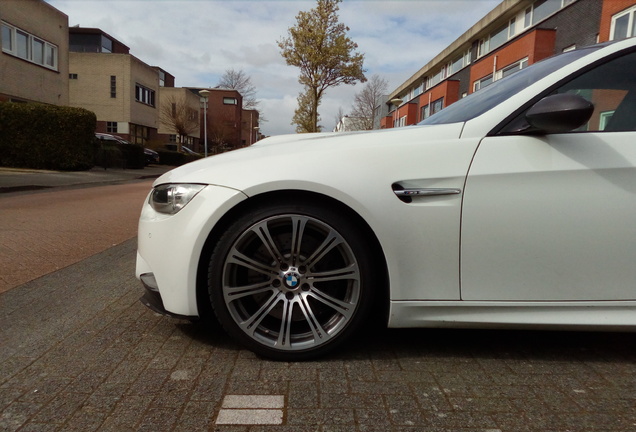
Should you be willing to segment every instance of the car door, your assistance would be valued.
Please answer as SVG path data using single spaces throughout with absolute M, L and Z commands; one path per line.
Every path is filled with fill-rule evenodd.
M 461 241 L 461 295 L 463 300 L 514 301 L 588 301 L 636 299 L 636 98 L 636 52 L 607 61 L 571 79 L 551 92 L 577 94 L 591 101 L 596 109 L 586 126 L 568 133 L 536 135 L 510 134 L 504 126 L 501 132 L 483 139 L 477 151 L 466 181 L 462 214 Z

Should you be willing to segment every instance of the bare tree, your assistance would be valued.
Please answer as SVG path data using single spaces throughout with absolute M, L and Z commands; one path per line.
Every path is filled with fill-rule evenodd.
M 242 108 L 248 110 L 258 110 L 259 101 L 256 100 L 256 89 L 251 81 L 251 77 L 242 70 L 227 69 L 221 78 L 217 87 L 236 90 L 241 94 L 243 101 Z
M 388 90 L 388 81 L 378 75 L 373 74 L 360 92 L 355 94 L 354 101 L 351 114 L 351 118 L 355 119 L 356 127 L 360 130 L 372 130 L 374 121 L 374 109 L 380 104 L 382 96 L 386 94 Z
M 161 105 L 160 112 L 160 123 L 172 131 L 177 135 L 177 143 L 179 151 L 181 144 L 187 136 L 199 130 L 199 111 L 187 105 L 186 98 L 178 98 L 173 95 L 169 95 Z

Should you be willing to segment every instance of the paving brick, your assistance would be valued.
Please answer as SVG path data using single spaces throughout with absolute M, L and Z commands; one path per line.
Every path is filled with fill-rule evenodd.
M 326 431 L 384 432 L 435 431 L 480 432 L 624 432 L 636 430 L 636 350 L 631 333 L 562 333 L 437 330 L 378 330 L 362 335 L 349 348 L 322 360 L 295 363 L 266 361 L 239 347 L 217 327 L 175 320 L 152 313 L 137 301 L 142 289 L 134 277 L 135 243 L 132 239 L 0 294 L 0 431 L 168 431 L 269 432 Z M 256 418 L 259 412 L 276 424 L 216 424 L 219 418 L 236 423 L 244 420 L 233 416 L 250 413 Z M 19 247 L 0 242 L 0 259 Z M 53 236 L 42 243 L 48 252 L 60 238 Z M 277 398 L 277 405 L 259 406 L 271 398 Z M 33 249 L 36 242 L 24 240 L 24 244 Z

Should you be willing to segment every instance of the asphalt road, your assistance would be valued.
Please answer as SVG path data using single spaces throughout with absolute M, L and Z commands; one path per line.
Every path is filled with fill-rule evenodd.
M 79 190 L 51 191 L 0 197 L 0 225 L 4 255 L 20 252 L 22 259 L 1 264 L 0 273 L 27 260 L 43 274 L 0 293 L 0 431 L 143 431 L 296 432 L 301 431 L 358 432 L 497 432 L 636 431 L 636 337 L 632 334 L 563 332 L 438 330 L 433 329 L 387 330 L 371 328 L 345 349 L 319 361 L 292 363 L 266 361 L 239 347 L 217 327 L 171 319 L 151 312 L 137 300 L 143 291 L 134 276 L 136 246 L 135 229 L 139 208 L 149 187 L 149 181 Z M 49 255 L 64 257 L 58 264 Z

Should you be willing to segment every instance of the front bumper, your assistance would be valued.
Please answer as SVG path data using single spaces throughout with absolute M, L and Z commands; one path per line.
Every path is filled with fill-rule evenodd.
M 180 211 L 172 216 L 158 213 L 146 202 L 142 210 L 139 222 L 136 275 L 150 293 L 143 296 L 143 303 L 160 313 L 181 317 L 197 317 L 199 313 L 197 305 L 197 273 L 202 250 L 212 229 L 227 211 L 246 198 L 241 192 L 228 188 L 216 186 L 207 186 Z
M 161 300 L 161 294 L 159 294 L 159 289 L 147 281 L 151 278 L 154 279 L 154 275 L 151 273 L 144 273 L 139 278 L 145 290 L 143 295 L 138 299 L 145 306 L 154 312 L 174 318 L 186 319 L 192 321 L 197 319 L 199 317 L 191 316 L 181 315 L 170 312 L 168 312 L 163 304 L 163 300 Z
M 169 312 L 165 308 L 155 280 L 153 273 L 146 273 L 141 275 L 140 276 L 140 280 L 145 290 L 143 295 L 139 298 L 140 302 L 153 311 L 160 314 L 175 318 L 191 320 L 196 320 L 198 316 L 189 316 L 181 315 Z

